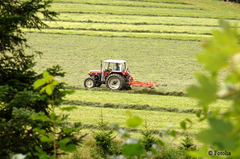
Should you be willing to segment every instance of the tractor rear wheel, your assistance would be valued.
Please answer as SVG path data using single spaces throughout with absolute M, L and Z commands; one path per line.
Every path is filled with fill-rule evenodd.
M 84 86 L 87 88 L 92 88 L 96 86 L 96 82 L 94 78 L 90 77 L 86 78 L 84 82 Z
M 120 90 L 125 87 L 125 81 L 124 77 L 118 74 L 111 74 L 107 79 L 107 84 L 106 82 L 107 87 L 113 90 Z

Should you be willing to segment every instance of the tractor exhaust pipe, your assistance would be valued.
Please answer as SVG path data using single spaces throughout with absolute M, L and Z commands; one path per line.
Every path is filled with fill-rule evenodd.
M 101 59 L 100 62 L 101 63 L 100 66 L 101 77 L 101 81 L 104 81 L 103 76 L 102 61 Z

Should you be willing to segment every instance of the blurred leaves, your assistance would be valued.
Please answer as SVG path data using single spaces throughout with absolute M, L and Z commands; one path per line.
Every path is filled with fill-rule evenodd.
M 208 151 L 210 147 L 211 148 L 217 150 L 236 152 L 238 152 L 240 148 L 239 144 L 240 142 L 239 134 L 240 132 L 240 107 L 239 109 L 240 100 L 239 96 L 240 86 L 240 38 L 236 27 L 232 27 L 225 21 L 221 20 L 220 23 L 222 30 L 217 30 L 213 32 L 213 37 L 211 41 L 203 43 L 204 53 L 198 55 L 198 61 L 204 65 L 204 69 L 208 71 L 207 75 L 198 73 L 195 75 L 198 81 L 198 85 L 190 86 L 187 90 L 190 96 L 198 99 L 199 103 L 202 107 L 205 116 L 201 118 L 201 112 L 196 112 L 197 117 L 199 117 L 201 121 L 205 119 L 209 122 L 209 128 L 201 131 L 196 138 L 204 144 L 200 151 L 186 152 L 193 157 L 209 157 Z M 209 104 L 215 101 L 218 98 L 222 98 L 232 100 L 232 106 L 224 112 L 220 112 L 220 110 L 217 110 L 209 114 Z M 219 84 L 219 73 L 224 71 L 226 74 L 223 79 L 221 84 Z M 186 129 L 186 122 L 182 121 L 180 124 L 183 129 Z M 230 157 L 240 158 L 239 153 L 234 153 L 234 156 Z
M 199 99 L 199 105 L 203 106 L 207 106 L 208 105 L 216 100 L 216 96 L 217 88 L 218 87 L 216 81 L 211 77 L 209 77 L 203 74 L 198 74 L 200 73 L 196 74 L 195 75 L 200 85 L 199 86 L 193 85 L 188 88 L 187 91 L 189 94 L 189 96 L 194 97 L 198 99 Z
M 38 79 L 38 80 L 34 82 L 34 89 L 36 89 L 42 86 L 43 86 L 40 91 L 41 92 L 47 91 L 45 92 L 49 95 L 51 95 L 54 89 L 54 85 L 55 86 L 59 84 L 59 81 L 54 79 L 55 78 L 46 71 L 44 71 L 43 75 L 43 79 Z M 45 86 L 43 85 L 48 84 Z
M 220 20 L 220 25 L 222 28 L 222 30 L 216 30 L 212 33 L 214 38 L 209 42 L 204 42 L 202 46 L 205 50 L 204 54 L 199 54 L 198 56 L 198 60 L 199 62 L 204 64 L 204 68 L 208 71 L 213 73 L 217 73 L 218 72 L 222 69 L 226 69 L 228 67 L 229 63 L 229 57 L 236 53 L 240 51 L 239 40 L 238 32 L 236 26 L 233 30 L 231 27 L 226 21 Z
M 133 114 L 129 111 L 126 111 L 126 113 L 129 117 L 126 121 L 126 125 L 129 127 L 134 128 L 140 125 L 141 123 L 142 125 L 143 119 L 138 116 L 134 115 L 131 115 Z
M 235 149 L 236 145 L 236 136 L 233 135 L 232 132 L 234 128 L 232 124 L 228 121 L 226 122 L 221 119 L 211 118 L 213 117 L 209 118 L 210 129 L 204 130 L 198 134 L 197 139 L 207 144 L 211 144 L 213 143 L 218 146 L 216 147 L 220 150 L 231 150 Z

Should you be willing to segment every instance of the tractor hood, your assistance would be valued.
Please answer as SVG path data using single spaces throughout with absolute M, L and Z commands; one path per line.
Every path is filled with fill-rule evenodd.
M 89 73 L 91 75 L 97 75 L 101 74 L 101 71 L 99 70 L 90 70 Z

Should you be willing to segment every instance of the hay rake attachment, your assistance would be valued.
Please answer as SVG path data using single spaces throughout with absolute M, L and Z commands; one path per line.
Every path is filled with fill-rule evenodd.
M 168 84 L 154 84 L 156 85 L 152 84 L 157 82 L 147 82 L 135 81 L 133 77 L 131 75 L 129 78 L 129 86 L 142 87 L 144 87 L 154 89 L 154 87 L 168 86 L 166 85 Z

